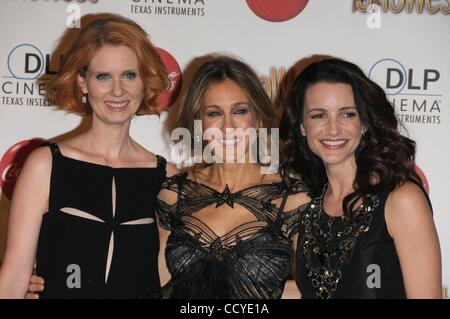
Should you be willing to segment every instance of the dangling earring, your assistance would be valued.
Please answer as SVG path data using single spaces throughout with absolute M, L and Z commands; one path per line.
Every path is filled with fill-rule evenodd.
M 302 134 L 302 139 L 305 145 L 306 143 L 307 145 L 307 136 Z
M 89 103 L 88 98 L 88 93 L 86 93 L 81 96 L 81 101 L 84 105 L 85 111 L 86 114 L 90 115 L 92 113 L 92 109 Z
M 367 130 L 364 126 L 362 129 L 362 137 L 364 137 L 365 133 L 366 135 Z
M 88 94 L 86 93 L 81 96 L 81 101 L 83 104 L 87 104 L 88 100 Z

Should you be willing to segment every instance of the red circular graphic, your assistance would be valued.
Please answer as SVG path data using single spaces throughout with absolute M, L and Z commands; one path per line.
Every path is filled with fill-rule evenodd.
M 170 107 L 176 100 L 180 91 L 182 75 L 179 65 L 173 56 L 168 52 L 161 48 L 157 48 L 158 51 L 165 65 L 169 75 L 170 85 L 169 90 L 165 91 L 159 95 L 157 102 L 159 106 L 161 106 L 164 108 Z
M 423 171 L 422 171 L 418 165 L 415 165 L 415 172 L 418 174 L 421 179 L 423 185 L 427 193 L 429 193 L 429 185 L 426 177 Z
M 255 14 L 261 18 L 269 21 L 276 22 L 281 22 L 289 20 L 293 18 L 302 12 L 308 3 L 308 0 L 246 0 L 248 5 Z
M 9 148 L 3 156 L 0 162 L 0 187 L 7 198 L 11 199 L 15 184 L 27 157 L 32 151 L 43 144 L 43 139 L 32 139 L 19 142 Z

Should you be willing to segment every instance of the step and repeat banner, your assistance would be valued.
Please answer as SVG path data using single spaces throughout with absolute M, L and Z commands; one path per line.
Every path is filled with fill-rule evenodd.
M 384 88 L 409 134 L 417 143 L 417 158 L 418 170 L 425 183 L 433 204 L 435 220 L 441 243 L 443 262 L 443 285 L 450 286 L 450 206 L 448 185 L 450 180 L 450 58 L 450 0 L 178 0 L 1 0 L 0 6 L 0 261 L 4 253 L 10 200 L 14 185 L 26 157 L 43 139 L 59 139 L 79 132 L 87 124 L 80 117 L 57 110 L 45 96 L 45 83 L 37 80 L 56 74 L 62 53 L 59 39 L 68 32 L 76 32 L 80 25 L 80 16 L 101 13 L 116 13 L 130 18 L 138 23 L 146 30 L 157 47 L 170 73 L 171 87 L 159 100 L 168 112 L 177 102 L 177 98 L 197 65 L 210 54 L 223 53 L 237 56 L 255 68 L 268 95 L 276 102 L 278 95 L 282 95 L 293 74 L 312 61 L 324 56 L 343 58 L 357 64 L 374 80 Z M 171 159 L 170 142 L 164 125 L 169 113 L 164 111 L 161 117 L 146 115 L 135 117 L 132 124 L 132 135 L 140 143 L 153 152 Z

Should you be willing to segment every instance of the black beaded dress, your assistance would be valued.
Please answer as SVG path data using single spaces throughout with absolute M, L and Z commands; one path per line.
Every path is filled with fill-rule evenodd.
M 43 215 L 37 250 L 36 273 L 45 279 L 45 290 L 40 294 L 41 298 L 136 298 L 160 290 L 158 267 L 159 240 L 155 214 L 156 196 L 166 175 L 164 158 L 158 156 L 158 165 L 154 168 L 116 168 L 69 158 L 62 154 L 57 144 L 49 143 L 52 154 L 52 166 L 49 203 L 49 211 Z
M 288 212 L 283 211 L 287 195 L 309 191 L 302 182 L 297 182 L 294 187 L 288 188 L 284 182 L 276 182 L 252 186 L 234 193 L 230 192 L 228 185 L 223 192 L 219 192 L 210 187 L 187 178 L 187 173 L 181 173 L 165 180 L 161 188 L 177 193 L 177 202 L 170 204 L 158 200 L 157 214 L 162 227 L 170 231 L 165 254 L 168 268 L 172 276 L 171 280 L 163 289 L 163 297 L 171 298 L 280 298 L 286 281 L 290 272 L 293 253 L 291 238 L 297 228 L 298 216 L 305 205 Z M 255 219 L 240 225 L 222 236 L 218 236 L 201 219 L 196 217 L 198 212 L 211 205 L 219 206 L 227 205 L 233 208 L 238 205 L 251 212 Z M 282 199 L 279 207 L 272 202 L 277 199 Z
M 385 219 L 385 205 L 389 192 L 369 196 L 366 203 L 360 206 L 355 213 L 355 218 L 353 223 L 346 217 L 331 217 L 323 209 L 323 195 L 313 200 L 301 216 L 296 257 L 296 280 L 302 294 L 302 298 L 356 298 L 360 299 L 379 298 L 406 298 L 401 269 L 394 242 L 388 231 Z

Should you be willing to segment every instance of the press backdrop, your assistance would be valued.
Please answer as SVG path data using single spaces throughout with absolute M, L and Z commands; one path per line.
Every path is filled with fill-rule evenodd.
M 5 248 L 6 226 L 12 190 L 26 155 L 37 145 L 35 138 L 51 139 L 82 130 L 84 123 L 81 118 L 55 109 L 45 97 L 45 85 L 37 80 L 51 76 L 57 70 L 64 47 L 58 46 L 60 38 L 73 28 L 79 27 L 77 20 L 81 16 L 98 13 L 117 13 L 133 19 L 149 33 L 153 42 L 158 46 L 171 75 L 172 89 L 159 101 L 169 109 L 202 57 L 212 53 L 226 53 L 238 56 L 256 69 L 267 92 L 273 98 L 283 91 L 291 73 L 299 70 L 307 63 L 324 54 L 349 60 L 357 64 L 385 89 L 408 133 L 417 143 L 417 157 L 418 169 L 427 185 L 434 209 L 434 216 L 440 238 L 443 258 L 443 285 L 450 285 L 450 205 L 449 196 L 450 164 L 450 111 L 450 62 L 448 55 L 450 48 L 450 4 L 448 0 L 383 0 L 379 1 L 325 0 L 80 0 L 1 0 L 0 5 L 0 212 L 0 261 Z M 163 113 L 160 117 L 147 115 L 136 117 L 132 125 L 132 135 L 139 142 L 153 152 L 170 158 L 170 144 L 164 130 L 167 113 Z M 379 2 L 380 6 L 368 6 L 372 3 Z

